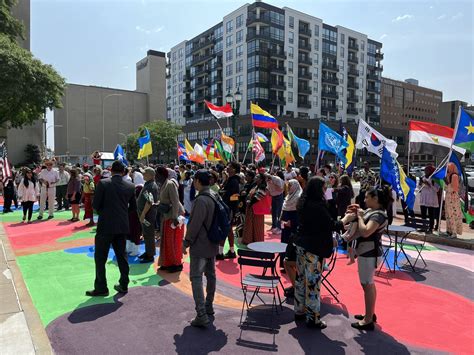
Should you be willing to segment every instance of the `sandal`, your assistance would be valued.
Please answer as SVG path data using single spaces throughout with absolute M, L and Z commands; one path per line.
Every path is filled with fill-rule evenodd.
M 357 314 L 359 315 L 354 315 L 354 318 L 358 320 L 363 320 L 365 317 L 365 315 Z M 377 318 L 376 314 L 374 314 L 372 319 L 375 324 L 377 322 Z
M 358 322 L 354 322 L 356 323 L 352 323 L 351 326 L 352 327 L 356 329 L 361 330 L 371 331 L 375 330 L 375 326 L 374 322 L 372 322 L 365 324 L 361 324 Z

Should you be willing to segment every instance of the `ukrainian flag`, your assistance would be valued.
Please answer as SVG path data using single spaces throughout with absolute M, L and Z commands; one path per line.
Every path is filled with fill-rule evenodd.
M 254 127 L 265 128 L 278 128 L 278 123 L 276 119 L 270 114 L 258 106 L 258 105 L 251 103 L 251 107 L 252 123 Z
M 147 128 L 145 128 L 145 136 L 143 137 L 139 137 L 138 140 L 139 146 L 138 159 L 141 159 L 148 156 L 152 154 L 152 147 L 151 140 L 149 132 Z

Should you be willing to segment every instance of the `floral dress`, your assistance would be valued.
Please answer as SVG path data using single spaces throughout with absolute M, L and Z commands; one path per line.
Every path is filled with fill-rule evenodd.
M 448 234 L 453 234 L 462 235 L 463 226 L 462 225 L 463 218 L 461 208 L 460 200 L 458 192 L 454 190 L 452 184 L 447 184 L 446 194 L 445 199 L 446 207 L 445 211 L 446 215 L 447 230 Z

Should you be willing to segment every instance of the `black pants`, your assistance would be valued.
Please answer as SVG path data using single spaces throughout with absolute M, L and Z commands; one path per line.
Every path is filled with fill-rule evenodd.
M 94 285 L 94 289 L 99 292 L 104 292 L 108 291 L 106 276 L 106 271 L 105 267 L 110 247 L 112 245 L 115 253 L 117 262 L 120 272 L 120 278 L 119 283 L 121 287 L 127 289 L 129 282 L 129 269 L 128 258 L 126 252 L 126 234 L 101 234 L 103 235 L 96 234 L 95 239 L 95 252 L 94 256 L 95 262 L 96 276 Z
M 11 209 L 12 202 L 13 200 L 12 196 L 7 196 L 9 195 L 5 196 L 4 197 L 4 203 L 3 212 L 12 212 Z
M 145 251 L 148 258 L 153 258 L 156 254 L 155 229 L 155 228 L 156 218 L 151 218 L 146 220 L 150 223 L 148 227 L 144 224 L 141 225 L 142 229 L 143 238 L 145 243 Z
M 433 207 L 424 206 L 420 206 L 421 214 L 422 219 L 426 219 L 428 214 L 429 222 L 429 230 L 433 230 L 436 213 L 437 208 Z
M 69 202 L 67 198 L 67 185 L 59 185 L 61 186 L 56 186 L 56 198 L 58 205 L 58 210 L 60 210 L 64 207 L 65 209 L 69 209 Z
M 414 211 L 410 209 L 409 209 L 404 200 L 401 200 L 401 203 L 403 211 L 405 224 L 408 223 L 408 217 L 415 217 Z
M 33 204 L 35 204 L 31 201 L 24 201 L 22 202 L 23 214 L 23 219 L 27 219 L 26 218 L 28 212 L 28 221 L 31 221 L 33 209 Z

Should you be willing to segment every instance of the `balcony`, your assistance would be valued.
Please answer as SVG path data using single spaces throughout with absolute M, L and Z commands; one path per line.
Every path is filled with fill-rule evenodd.
M 311 102 L 305 101 L 298 101 L 297 106 L 300 108 L 304 108 L 311 109 Z
M 286 83 L 284 82 L 274 82 L 270 83 L 270 89 L 281 90 L 286 90 Z
M 322 67 L 324 69 L 334 71 L 338 71 L 338 67 L 336 63 L 328 62 L 323 62 Z
M 366 101 L 366 104 L 369 105 L 380 105 L 380 102 L 378 101 L 374 98 L 368 97 Z
M 209 99 L 209 97 L 208 93 L 198 93 L 195 97 L 194 103 L 195 101 L 195 103 L 203 101 L 205 99 Z
M 269 50 L 268 53 L 271 56 L 269 57 L 273 57 L 282 59 L 286 59 L 287 57 L 286 52 L 282 50 Z
M 321 107 L 321 111 L 337 112 L 337 106 L 335 105 L 324 105 L 324 103 Z
M 339 80 L 335 77 L 329 77 L 323 76 L 322 78 L 322 82 L 325 83 L 334 85 L 338 85 L 339 84 Z
M 357 57 L 353 56 L 349 56 L 348 58 L 348 62 L 357 64 L 359 62 Z
M 270 97 L 269 100 L 271 105 L 285 105 L 286 103 L 285 98 L 283 96 L 280 96 L 276 97 Z
M 309 87 L 299 86 L 298 89 L 298 94 L 304 94 L 311 95 L 312 93 L 312 89 Z
M 348 71 L 348 75 L 354 76 L 358 76 L 359 75 L 359 71 L 357 69 L 353 68 L 349 68 Z
M 209 84 L 210 86 L 210 81 L 208 80 L 203 80 L 199 82 L 196 82 L 195 84 L 195 88 L 196 90 L 204 88 L 208 86 Z
M 299 35 L 309 37 L 311 37 L 312 33 L 308 26 L 301 27 L 300 25 L 299 30 L 299 32 L 298 30 Z
M 348 95 L 347 100 L 349 102 L 357 103 L 359 101 L 359 97 L 355 95 Z
M 184 87 L 182 92 L 184 93 L 188 93 L 192 92 L 193 89 L 189 86 L 186 86 Z
M 383 60 L 384 56 L 384 54 L 380 51 L 376 51 L 375 56 L 376 59 L 379 60 Z
M 332 99 L 338 99 L 338 93 L 335 91 L 328 91 L 324 90 L 321 92 L 321 96 L 324 97 Z
M 194 66 L 207 61 L 210 60 L 216 56 L 216 54 L 212 53 L 211 53 L 200 56 L 195 56 L 192 60 L 191 65 Z
M 298 64 L 306 65 L 308 66 L 312 66 L 312 58 L 308 56 L 300 56 L 302 55 L 298 56 Z
M 246 21 L 246 25 L 249 26 L 255 25 L 258 24 L 271 25 L 271 19 L 269 15 L 267 14 L 260 14 L 258 17 L 256 14 L 252 13 L 250 14 L 249 14 L 247 19 Z
M 183 105 L 188 106 L 192 105 L 192 100 L 189 98 L 187 98 L 183 100 Z
M 166 71 L 166 79 L 170 79 L 171 77 L 171 72 L 170 71 Z
M 376 93 L 378 92 L 376 87 L 374 86 L 370 86 L 370 84 L 367 88 L 368 93 L 369 92 L 373 92 Z
M 356 115 L 358 114 L 358 110 L 355 108 L 347 108 L 347 114 Z
M 284 67 L 278 67 L 274 65 L 270 65 L 270 71 L 275 73 L 286 74 L 286 68 Z M 259 69 L 264 69 L 264 67 L 260 66 Z
M 205 40 L 194 43 L 193 44 L 192 52 L 196 52 L 209 46 L 215 45 L 216 41 L 216 39 L 212 37 L 213 38 L 205 38 Z
M 200 76 L 204 74 L 207 74 L 207 68 L 203 66 L 202 67 L 198 67 L 195 71 L 194 76 L 196 77 Z
M 223 81 L 223 80 L 222 76 L 217 76 L 213 78 L 212 78 L 210 82 L 210 84 L 216 84 Z
M 369 80 L 373 80 L 375 81 L 380 80 L 380 78 L 377 74 L 373 73 L 370 73 L 370 71 L 367 75 L 367 79 Z
M 258 33 L 253 31 L 251 32 L 249 32 L 246 37 L 246 41 L 248 42 L 254 39 L 261 39 L 274 41 L 281 42 L 282 44 L 285 43 L 281 40 L 274 39 L 269 33 L 261 32 Z
M 367 111 L 366 113 L 366 117 L 368 121 L 371 119 L 380 119 L 380 115 L 375 111 Z
M 299 42 L 298 46 L 299 50 L 306 51 L 310 52 L 311 50 L 311 44 L 308 42 L 303 41 L 299 41 Z
M 213 70 L 222 69 L 223 65 L 222 60 L 218 60 L 218 61 L 211 64 L 210 69 Z
M 358 51 L 359 49 L 358 43 L 357 45 L 355 42 L 351 41 L 349 41 L 348 45 L 348 49 L 351 50 L 353 50 Z
M 375 70 L 382 71 L 383 71 L 383 65 L 378 64 L 380 65 L 375 66 Z
M 347 86 L 349 88 L 355 89 L 359 89 L 359 84 L 355 82 L 351 81 L 348 81 Z
M 311 72 L 303 71 L 298 71 L 298 78 L 310 80 L 312 79 L 312 74 Z
M 192 77 L 190 73 L 188 72 L 183 76 L 183 80 L 186 81 L 191 81 L 192 79 Z

